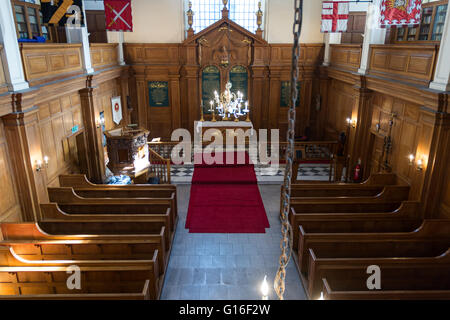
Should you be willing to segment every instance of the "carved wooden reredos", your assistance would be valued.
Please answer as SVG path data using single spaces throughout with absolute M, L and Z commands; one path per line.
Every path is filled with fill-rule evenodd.
M 136 92 L 132 93 L 135 110 L 132 116 L 132 121 L 150 130 L 150 137 L 161 137 L 169 140 L 173 129 L 184 128 L 193 131 L 194 121 L 199 120 L 201 100 L 207 100 L 202 95 L 202 75 L 205 68 L 214 67 L 218 69 L 220 74 L 220 90 L 223 90 L 233 68 L 239 67 L 241 71 L 247 69 L 247 93 L 251 111 L 250 116 L 255 128 L 278 128 L 284 131 L 287 126 L 287 108 L 280 106 L 282 86 L 290 79 L 290 71 L 292 46 L 285 44 L 269 44 L 261 36 L 250 32 L 224 16 L 223 18 L 197 34 L 188 33 L 188 38 L 180 44 L 125 44 L 125 52 L 127 63 L 133 67 L 136 84 Z M 323 43 L 318 44 L 303 44 L 301 58 L 301 101 L 298 112 L 299 125 L 297 133 L 302 134 L 306 126 L 310 126 L 310 113 L 314 74 L 323 54 Z M 149 82 L 167 83 L 168 101 L 162 106 L 152 105 L 149 101 Z M 206 113 L 204 118 L 208 120 L 210 116 Z

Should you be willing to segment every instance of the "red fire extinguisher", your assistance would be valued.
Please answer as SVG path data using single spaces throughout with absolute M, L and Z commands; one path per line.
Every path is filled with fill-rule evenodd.
M 356 167 L 355 165 L 353 181 L 356 182 L 360 182 L 362 179 L 362 172 L 361 159 L 359 158 Z

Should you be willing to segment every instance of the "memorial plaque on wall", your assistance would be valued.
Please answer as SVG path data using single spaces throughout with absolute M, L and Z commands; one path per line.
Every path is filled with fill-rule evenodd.
M 234 66 L 230 71 L 229 78 L 232 85 L 232 87 L 231 91 L 234 93 L 241 92 L 244 96 L 244 100 L 248 100 L 248 75 L 247 70 L 245 67 L 241 66 Z
M 210 101 L 214 99 L 214 91 L 220 92 L 220 72 L 218 68 L 214 66 L 208 66 L 203 69 L 202 74 L 202 92 L 203 110 L 205 114 L 212 113 L 209 111 L 210 107 Z
M 166 81 L 150 81 L 148 82 L 149 90 L 149 103 L 150 107 L 168 107 L 169 105 L 169 97 L 168 82 Z
M 290 103 L 290 98 L 291 94 L 290 89 L 290 81 L 281 81 L 280 105 L 280 107 L 289 107 Z M 297 85 L 298 95 L 296 108 L 300 106 L 301 92 L 301 83 L 297 81 Z

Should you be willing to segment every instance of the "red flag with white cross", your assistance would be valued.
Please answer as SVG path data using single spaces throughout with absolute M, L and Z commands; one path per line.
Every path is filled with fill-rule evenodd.
M 106 23 L 106 30 L 111 31 L 133 31 L 132 16 L 131 0 L 104 0 L 105 13 Z
M 349 2 L 345 1 L 323 1 L 322 8 L 322 22 L 321 33 L 339 33 L 347 31 L 347 27 L 349 15 Z

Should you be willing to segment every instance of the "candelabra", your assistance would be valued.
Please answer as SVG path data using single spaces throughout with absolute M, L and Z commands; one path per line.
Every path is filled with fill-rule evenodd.
M 249 114 L 248 101 L 244 101 L 244 95 L 240 92 L 235 93 L 231 92 L 232 84 L 228 82 L 225 90 L 220 96 L 216 90 L 214 93 L 214 100 L 210 100 L 210 110 L 214 115 L 216 110 L 218 115 L 223 121 L 227 121 L 234 117 L 234 121 L 238 122 L 241 116 L 247 115 L 247 121 L 249 121 Z M 245 108 L 242 107 L 245 106 Z

